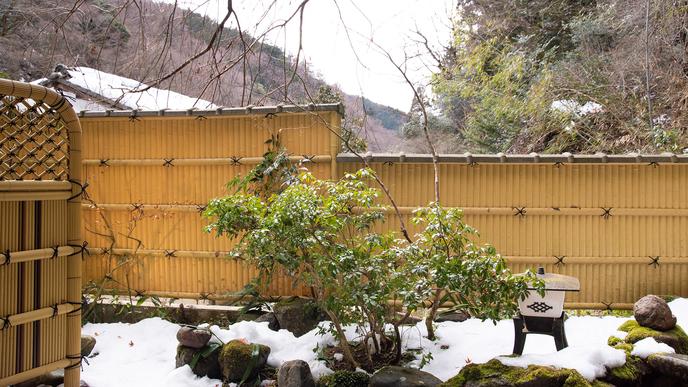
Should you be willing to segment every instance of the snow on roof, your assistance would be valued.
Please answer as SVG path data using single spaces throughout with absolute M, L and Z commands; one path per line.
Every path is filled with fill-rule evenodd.
M 152 88 L 143 92 L 136 92 L 147 87 L 147 85 L 138 81 L 86 67 L 67 68 L 68 76 L 64 83 L 75 85 L 88 90 L 111 101 L 115 101 L 129 109 L 148 110 L 159 110 L 163 109 L 180 110 L 186 110 L 191 108 L 208 109 L 214 109 L 218 107 L 210 102 L 200 99 L 190 97 L 171 91 Z M 77 101 L 75 104 L 72 100 L 75 110 L 104 110 L 104 104 L 99 104 L 94 101 Z M 42 84 L 47 83 L 48 79 L 43 79 L 32 83 Z

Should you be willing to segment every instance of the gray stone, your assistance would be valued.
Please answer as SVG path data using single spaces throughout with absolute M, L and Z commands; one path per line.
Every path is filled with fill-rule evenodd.
M 315 328 L 319 322 L 325 320 L 324 316 L 314 302 L 308 299 L 295 297 L 278 303 L 273 306 L 274 313 L 281 329 L 285 329 L 292 332 L 297 338 L 309 332 Z
M 96 343 L 96 339 L 92 336 L 88 335 L 81 335 L 81 355 L 82 357 L 86 357 L 90 355 Z
M 278 372 L 277 377 L 277 385 L 281 387 L 315 387 L 315 383 L 308 363 L 302 360 L 293 360 L 283 363 Z
M 193 373 L 201 377 L 206 376 L 212 379 L 222 379 L 222 374 L 218 357 L 219 359 L 220 348 L 218 348 L 207 356 L 208 357 L 199 356 L 198 360 L 192 370 Z M 202 349 L 188 347 L 178 344 L 175 360 L 175 369 L 186 365 L 190 365 L 194 358 Z
M 232 340 L 224 345 L 219 355 L 219 361 L 224 381 L 236 383 L 240 382 L 246 372 L 251 361 L 253 346 L 252 344 L 247 344 L 240 340 Z M 260 345 L 259 353 L 257 359 L 250 372 L 248 379 L 254 379 L 265 365 L 271 350 L 268 346 Z
M 180 344 L 186 347 L 195 348 L 202 348 L 207 344 L 211 337 L 211 333 L 206 330 L 201 330 L 190 328 L 192 327 L 182 326 L 176 336 L 176 337 Z
M 679 354 L 670 354 L 659 354 L 650 356 L 648 360 L 650 365 L 656 373 L 678 379 L 684 382 L 688 382 L 688 356 Z
M 676 324 L 676 317 L 672 315 L 672 313 L 666 301 L 659 297 L 654 295 L 647 295 L 634 304 L 634 316 L 637 322 L 642 326 L 661 331 L 667 331 L 673 329 Z
M 258 322 L 268 322 L 268 328 L 274 331 L 279 331 L 280 329 L 279 321 L 277 319 L 274 313 L 270 312 L 271 313 L 267 313 L 260 316 L 253 321 Z
M 440 379 L 426 372 L 397 366 L 389 366 L 381 369 L 372 376 L 370 382 L 369 387 L 434 387 L 442 383 Z
M 79 386 L 80 387 L 90 387 L 85 381 L 81 380 L 80 379 Z M 61 384 L 56 387 L 64 387 L 64 383 Z

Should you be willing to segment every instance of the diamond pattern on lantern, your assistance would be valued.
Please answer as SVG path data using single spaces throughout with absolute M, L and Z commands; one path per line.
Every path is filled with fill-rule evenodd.
M 553 309 L 553 307 L 549 305 L 544 302 L 535 302 L 532 304 L 527 306 L 527 307 L 537 313 L 544 313 L 551 309 Z

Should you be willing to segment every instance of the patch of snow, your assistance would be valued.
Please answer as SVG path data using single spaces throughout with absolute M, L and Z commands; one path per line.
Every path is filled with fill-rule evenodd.
M 652 338 L 653 337 L 649 337 L 635 343 L 633 351 L 632 350 L 631 355 L 641 357 L 639 358 L 646 359 L 651 355 L 659 353 L 675 353 L 674 349 L 668 345 L 664 343 L 659 343 Z
M 571 346 L 557 352 L 548 354 L 526 354 L 516 358 L 506 357 L 498 357 L 497 359 L 504 364 L 510 366 L 517 366 L 527 368 L 531 364 L 543 366 L 551 366 L 557 368 L 563 368 L 576 369 L 584 378 L 590 382 L 597 378 L 606 376 L 606 367 L 613 368 L 625 364 L 626 359 L 626 355 L 623 350 L 615 349 L 605 344 L 593 344 L 595 345 L 575 346 Z
M 590 101 L 581 106 L 577 101 L 569 100 L 558 100 L 552 102 L 551 109 L 557 111 L 564 113 L 573 115 L 577 117 L 581 117 L 587 114 L 603 112 L 603 108 L 600 104 Z
M 147 85 L 138 81 L 86 67 L 77 67 L 68 70 L 70 77 L 68 81 L 111 100 L 116 101 L 133 109 L 146 110 L 159 110 L 163 109 L 178 110 L 186 110 L 191 108 L 206 109 L 214 109 L 218 106 L 208 101 L 191 97 L 171 91 L 154 88 L 141 92 Z M 86 110 L 105 110 L 104 106 L 99 104 L 95 101 L 89 101 L 80 99 L 74 100 L 70 99 L 75 111 Z M 42 79 L 31 83 L 37 84 L 46 80 Z

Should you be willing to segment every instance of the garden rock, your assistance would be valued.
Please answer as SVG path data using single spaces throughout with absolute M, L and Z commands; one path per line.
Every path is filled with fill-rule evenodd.
M 315 387 L 315 383 L 308 363 L 302 360 L 293 360 L 283 363 L 278 372 L 277 377 L 277 385 L 281 387 Z
M 86 357 L 90 355 L 96 343 L 96 339 L 92 336 L 88 335 L 81 335 L 81 355 L 82 357 Z
M 676 317 L 672 315 L 671 310 L 666 301 L 659 297 L 654 295 L 647 295 L 634 304 L 634 316 L 636 320 L 641 326 L 650 328 L 659 331 L 667 331 L 673 329 L 676 324 Z
M 315 328 L 319 322 L 326 320 L 323 314 L 312 300 L 294 297 L 287 300 L 279 302 L 273 306 L 274 313 L 281 329 L 285 329 L 293 333 L 297 338 L 309 332 Z
M 550 367 L 531 365 L 527 368 L 506 366 L 497 359 L 493 359 L 487 363 L 481 364 L 470 364 L 464 367 L 458 375 L 441 384 L 440 387 L 457 387 L 461 386 L 480 387 L 535 387 L 592 386 L 578 371 L 570 369 L 557 369 Z M 597 382 L 596 386 L 608 385 Z
M 269 312 L 260 316 L 253 321 L 258 322 L 268 322 L 268 328 L 274 331 L 279 331 L 280 329 L 280 325 L 278 320 L 273 312 Z
M 659 354 L 650 356 L 648 360 L 650 365 L 656 372 L 679 380 L 685 383 L 688 383 L 688 356 L 679 354 Z
M 396 366 L 389 366 L 383 368 L 378 371 L 371 377 L 369 387 L 434 387 L 439 385 L 443 382 L 438 378 L 431 374 L 423 371 Z
M 219 361 L 222 374 L 224 381 L 236 383 L 241 381 L 248 368 L 251 361 L 253 346 L 252 344 L 248 344 L 241 340 L 233 340 L 224 345 L 219 354 Z M 259 345 L 259 353 L 247 380 L 254 379 L 265 365 L 271 350 L 268 346 Z
M 222 379 L 222 374 L 219 361 L 220 348 L 218 348 L 206 357 L 200 356 L 192 370 L 193 373 L 201 377 L 206 376 L 213 379 Z M 196 348 L 186 347 L 180 344 L 178 344 L 177 351 L 175 359 L 175 368 L 179 368 L 185 365 L 190 365 L 194 358 L 204 348 Z
M 180 344 L 183 346 L 191 348 L 202 348 L 207 344 L 211 337 L 211 333 L 206 330 L 200 330 L 191 328 L 191 327 L 184 326 L 179 329 L 176 337 Z
M 85 381 L 81 380 L 80 379 L 79 386 L 80 387 L 90 387 Z M 64 387 L 64 383 L 61 384 L 56 387 Z
M 455 312 L 442 316 L 437 317 L 435 320 L 437 323 L 449 321 L 452 322 L 463 322 L 469 319 L 470 317 L 467 313 L 463 312 Z

